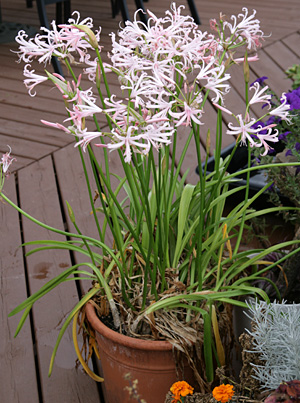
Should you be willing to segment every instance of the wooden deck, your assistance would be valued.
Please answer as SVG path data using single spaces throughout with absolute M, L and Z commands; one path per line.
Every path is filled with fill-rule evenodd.
M 103 402 L 99 385 L 89 379 L 80 368 L 75 369 L 75 360 L 70 331 L 66 333 L 59 349 L 51 379 L 47 375 L 50 356 L 63 319 L 78 300 L 80 292 L 88 288 L 89 284 L 82 285 L 80 290 L 72 283 L 54 291 L 35 306 L 32 314 L 17 339 L 13 338 L 19 317 L 7 318 L 8 314 L 14 307 L 64 268 L 69 267 L 76 257 L 64 251 L 43 252 L 25 257 L 27 249 L 19 246 L 24 242 L 39 239 L 55 239 L 55 235 L 42 229 L 20 215 L 4 203 L 0 203 L 0 335 L 1 339 L 0 348 L 1 357 L 0 374 L 0 403 L 90 403 Z M 9 49 L 17 50 L 15 44 L 2 43 L 0 48 L 0 154 L 7 151 L 7 143 L 11 146 L 17 161 L 13 167 L 14 172 L 5 183 L 5 193 L 27 212 L 36 218 L 54 227 L 72 229 L 66 210 L 65 199 L 73 206 L 78 226 L 84 234 L 94 235 L 89 203 L 85 189 L 85 183 L 78 154 L 74 148 L 71 138 L 41 124 L 40 119 L 62 122 L 65 117 L 60 101 L 46 84 L 37 89 L 40 96 L 33 98 L 29 97 L 22 83 L 22 69 L 16 62 L 16 56 Z M 299 32 L 300 12 L 299 0 L 264 0 L 245 0 L 242 5 L 250 9 L 255 8 L 265 33 L 273 35 L 266 39 L 260 54 L 260 61 L 251 65 L 251 80 L 263 75 L 269 77 L 269 85 L 278 93 L 289 90 L 291 82 L 285 78 L 284 70 L 300 60 L 300 36 Z M 82 1 L 72 0 L 72 10 L 80 10 L 82 17 L 92 16 L 96 25 L 102 25 L 103 45 L 109 50 L 108 32 L 118 30 L 118 20 L 111 17 L 110 3 L 98 0 Z M 208 20 L 222 12 L 229 15 L 238 13 L 241 8 L 240 0 L 196 0 L 203 31 L 209 28 Z M 1 0 L 3 20 L 39 26 L 36 8 L 26 9 L 25 0 Z M 232 97 L 226 106 L 233 107 L 243 103 L 242 70 L 237 67 L 232 80 Z M 146 5 L 159 16 L 170 6 L 168 1 L 152 0 Z M 192 152 L 188 159 L 190 171 L 189 181 L 194 182 L 197 178 L 195 171 L 196 159 Z M 215 120 L 215 111 L 211 105 L 204 116 L 207 125 Z M 134 10 L 133 0 L 128 0 L 130 12 Z M 224 136 L 224 146 L 233 140 Z M 53 17 L 53 7 L 49 6 L 49 14 Z

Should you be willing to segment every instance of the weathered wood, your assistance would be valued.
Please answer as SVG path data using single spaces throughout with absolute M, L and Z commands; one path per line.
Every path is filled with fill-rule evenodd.
M 9 144 L 14 151 L 14 155 L 18 156 L 17 150 L 19 149 L 23 150 L 18 154 L 23 157 L 34 160 L 40 159 L 40 158 L 57 150 L 57 147 L 37 142 L 36 141 L 33 148 L 32 141 L 20 138 L 5 135 L 1 134 L 1 128 L 0 130 L 0 150 L 2 151 L 2 146 Z
M 71 329 L 69 328 L 62 340 L 55 360 L 52 377 L 48 379 L 48 370 L 51 354 L 63 321 L 78 301 L 77 289 L 73 282 L 68 282 L 61 287 L 57 288 L 39 302 L 33 309 L 39 366 L 44 402 L 62 401 L 67 403 L 76 402 L 94 403 L 99 400 L 96 384 L 85 374 L 81 368 L 75 370 L 75 363 L 76 357 L 72 342 Z M 64 225 L 60 211 L 61 209 L 58 197 L 51 157 L 48 157 L 19 171 L 20 195 L 20 203 L 23 209 L 36 218 L 56 228 L 63 229 Z M 30 293 L 34 293 L 46 282 L 53 278 L 71 265 L 69 251 L 48 250 L 28 256 L 26 260 L 28 271 Z M 41 239 L 52 239 L 61 240 L 65 238 L 54 233 L 50 233 L 27 219 L 23 219 L 24 237 L 26 242 Z M 32 250 L 33 246 L 27 246 L 26 251 Z
M 299 32 L 296 32 L 282 39 L 282 41 L 285 45 L 286 46 L 299 57 L 300 57 L 300 49 Z
M 69 203 L 73 211 L 75 217 L 76 223 L 82 234 L 90 236 L 96 239 L 100 239 L 94 220 L 93 216 L 91 213 L 92 209 L 89 198 L 83 169 L 78 149 L 75 149 L 73 145 L 70 145 L 58 151 L 54 156 L 54 160 L 57 174 L 58 182 L 62 196 L 63 204 L 62 208 L 65 210 L 67 224 L 70 232 L 77 232 L 72 224 L 67 210 L 66 201 Z M 91 179 L 91 185 L 92 197 L 94 197 L 96 188 L 91 173 L 90 163 L 86 154 L 83 155 L 86 162 L 87 171 Z M 75 253 L 75 258 L 77 263 L 83 263 L 91 260 L 87 257 L 79 253 Z M 91 287 L 91 281 L 83 281 L 80 288 L 85 292 Z
M 265 48 L 264 50 L 273 61 L 275 65 L 276 64 L 284 71 L 290 67 L 294 64 L 299 64 L 300 62 L 300 57 L 298 56 L 291 50 L 282 42 L 278 41 L 266 47 Z M 290 80 L 286 80 L 286 89 L 290 89 Z
M 1 224 L 0 241 L 0 293 L 1 297 L 0 322 L 0 354 L 1 358 L 0 373 L 0 402 L 25 403 L 39 402 L 34 355 L 34 348 L 29 321 L 26 322 L 18 338 L 14 339 L 13 336 L 16 330 L 20 315 L 8 318 L 8 314 L 27 297 L 26 282 L 23 260 L 23 252 L 20 246 L 22 242 L 20 234 L 20 229 L 18 212 L 0 199 L 0 220 Z M 16 203 L 16 199 L 15 178 L 12 174 L 5 182 L 4 193 Z
M 0 118 L 0 134 L 14 137 L 18 139 L 23 139 L 30 140 L 33 148 L 35 143 L 40 143 L 58 147 L 62 147 L 74 140 L 74 139 L 59 130 L 53 129 L 45 125 L 41 126 L 37 126 L 32 124 L 21 122 L 17 122 L 14 120 L 9 120 L 5 118 Z
M 29 158 L 25 158 L 21 156 L 17 156 L 17 158 L 10 167 L 9 170 L 10 172 L 14 172 L 21 168 L 30 164 L 33 162 L 34 162 L 34 160 Z M 2 153 L 6 153 L 8 150 L 8 148 L 3 145 L 3 152 L 2 150 L 2 146 L 0 152 L 2 156 Z M 14 157 L 16 156 L 14 153 Z
M 259 58 L 260 56 L 260 61 L 256 63 L 252 63 L 251 67 L 252 69 L 258 77 L 264 76 L 268 76 L 268 84 L 271 89 L 278 94 L 285 92 L 290 88 L 291 88 L 292 80 L 286 78 L 285 74 L 279 66 L 275 64 L 269 56 L 265 52 L 261 52 Z

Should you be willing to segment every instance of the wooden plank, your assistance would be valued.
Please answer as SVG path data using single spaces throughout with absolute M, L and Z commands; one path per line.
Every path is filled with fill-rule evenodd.
M 299 32 L 297 32 L 290 35 L 283 39 L 282 40 L 285 45 L 299 57 L 300 57 L 300 36 Z
M 300 57 L 298 56 L 287 47 L 284 42 L 278 41 L 263 49 L 265 50 L 265 51 L 273 61 L 275 63 L 284 71 L 290 67 L 294 64 L 299 64 L 300 60 Z M 290 87 L 288 88 L 287 86 L 286 90 L 290 89 Z M 297 39 L 300 39 L 300 35 L 299 38 Z
M 27 297 L 25 273 L 23 261 L 22 250 L 19 246 L 22 242 L 20 234 L 20 229 L 18 212 L 9 205 L 0 201 L 0 220 L 1 224 L 0 241 L 0 282 L 1 286 L 0 291 L 1 296 L 0 323 L 0 339 L 1 337 L 0 350 L 1 361 L 0 370 L 0 401 L 15 403 L 19 402 L 26 403 L 39 402 L 38 390 L 34 357 L 34 348 L 29 321 L 26 322 L 18 338 L 13 337 L 20 319 L 20 314 L 8 319 L 8 314 Z M 12 201 L 16 203 L 16 198 L 15 177 L 12 175 L 5 181 L 4 192 Z
M 41 126 L 39 120 L 43 119 L 62 123 L 65 116 L 64 109 L 57 96 L 56 91 L 49 91 L 50 86 L 44 85 L 37 87 L 39 98 L 31 99 L 27 97 L 25 87 L 21 85 L 22 77 L 22 68 L 16 62 L 17 57 L 9 49 L 17 49 L 17 43 L 0 45 L 1 64 L 0 77 L 0 88 L 4 91 L 0 92 L 2 102 L 0 116 L 0 123 L 4 122 L 1 133 L 8 136 L 10 131 L 14 132 L 13 122 L 17 122 L 14 136 L 56 146 L 62 146 L 70 143 L 73 139 L 54 129 Z M 286 28 L 285 35 L 287 40 L 292 28 L 290 21 L 296 21 L 300 10 L 295 8 L 296 1 L 289 2 L 289 6 L 284 6 L 278 1 L 272 2 L 272 7 L 268 4 L 252 0 L 245 4 L 251 11 L 253 7 L 257 8 L 257 16 L 261 21 L 263 29 L 267 34 L 268 32 L 264 27 L 265 22 L 270 25 L 273 17 L 280 20 L 279 24 L 273 24 L 272 31 L 276 33 L 270 38 L 266 38 L 264 45 L 266 49 L 276 39 L 276 35 L 282 34 L 282 30 Z M 110 49 L 110 39 L 108 35 L 112 30 L 117 31 L 120 14 L 114 21 L 111 17 L 111 10 L 106 3 L 92 0 L 83 8 L 79 0 L 75 0 L 71 2 L 73 8 L 82 11 L 82 18 L 93 14 L 95 27 L 102 25 L 101 42 L 104 47 L 102 54 L 103 59 L 107 60 L 106 52 Z M 237 0 L 229 3 L 223 0 L 218 0 L 198 5 L 202 20 L 201 30 L 209 29 L 209 18 L 218 16 L 220 9 L 228 15 L 235 14 L 241 10 L 241 6 Z M 23 0 L 17 0 L 12 3 L 7 0 L 2 0 L 3 18 L 6 12 L 12 17 L 23 19 L 30 18 L 38 23 L 38 17 L 36 12 L 35 3 L 33 9 L 26 9 Z M 169 3 L 163 2 L 154 2 L 149 6 L 155 13 L 162 16 L 169 7 Z M 237 82 L 235 87 L 236 77 L 232 79 L 234 88 L 241 98 L 244 98 L 242 82 Z M 262 68 L 257 70 L 253 63 L 253 80 L 259 75 L 268 75 L 263 63 Z M 118 96 L 122 95 L 119 89 L 113 82 L 113 78 L 109 74 L 109 81 L 112 81 L 112 92 L 116 92 Z M 260 105 L 253 107 L 256 116 L 261 115 Z M 282 71 L 278 70 L 275 75 L 271 70 L 274 83 L 278 83 L 276 74 L 282 74 Z M 128 1 L 130 12 L 134 10 L 135 6 L 133 1 Z M 106 126 L 106 119 L 101 117 L 100 122 L 101 127 Z M 91 84 L 83 79 L 83 88 L 88 88 Z M 285 13 L 289 16 L 289 24 L 285 23 L 284 19 Z M 54 8 L 49 7 L 51 19 L 54 15 Z M 36 72 L 42 70 L 43 66 L 35 65 Z M 230 117 L 225 117 L 224 122 L 228 123 Z M 24 134 L 20 127 L 24 123 Z M 267 63 L 272 63 L 268 55 Z M 185 14 L 190 11 L 186 7 Z M 227 106 L 231 107 L 230 99 Z M 281 14 L 277 14 L 279 9 Z M 41 113 L 41 109 L 46 111 Z
M 9 170 L 10 172 L 14 172 L 21 168 L 30 164 L 33 162 L 34 162 L 34 160 L 29 158 L 25 158 L 21 156 L 15 155 L 13 151 L 12 152 L 12 156 L 17 158 L 10 167 Z M 5 153 L 9 150 L 8 149 L 7 147 L 6 149 L 3 143 L 3 150 L 2 147 L 2 143 L 1 145 L 1 149 L 0 153 Z
M 264 52 L 260 52 L 260 61 L 251 64 L 251 68 L 258 77 L 264 76 L 268 76 L 268 84 L 273 91 L 279 95 L 283 92 L 286 92 L 290 87 L 291 89 L 292 80 L 286 78 L 284 73 L 281 68 L 276 65 L 268 55 Z
M 294 0 L 289 0 L 288 3 L 277 0 L 267 0 L 263 2 L 256 0 L 245 0 L 241 6 L 240 0 L 233 0 L 229 2 L 226 0 L 211 0 L 208 2 L 195 1 L 203 24 L 207 24 L 204 29 L 208 26 L 208 19 L 218 16 L 221 11 L 227 15 L 240 13 L 242 5 L 248 7 L 251 11 L 254 7 L 257 11 L 257 15 L 267 28 L 263 28 L 265 32 L 272 32 L 274 40 L 286 35 L 298 29 L 299 13 L 298 3 Z M 23 1 L 18 1 L 10 2 L 10 0 L 2 0 L 3 18 L 8 20 L 24 22 L 39 25 L 35 3 L 33 9 L 26 9 Z M 103 21 L 103 25 L 107 23 L 115 23 L 116 30 L 120 19 L 118 15 L 115 21 L 111 18 L 111 10 L 107 3 L 98 2 L 95 0 L 83 5 L 79 0 L 72 0 L 72 10 L 84 10 L 83 16 L 94 15 L 97 21 Z M 163 14 L 165 10 L 169 8 L 170 3 L 166 1 L 154 1 L 148 6 L 152 11 Z M 135 8 L 134 0 L 127 0 L 131 16 Z M 53 6 L 49 6 L 48 10 L 51 20 L 55 14 Z M 186 5 L 186 14 L 189 10 L 186 1 L 182 1 L 182 4 Z M 94 10 L 98 10 L 96 14 Z
M 46 97 L 31 97 L 27 92 L 24 85 L 24 93 L 18 92 L 11 89 L 0 89 L 0 103 L 3 104 L 10 105 L 13 107 L 12 110 L 16 107 L 24 107 L 26 104 L 26 108 L 30 109 L 34 109 L 36 114 L 42 115 L 43 112 L 46 111 L 57 116 L 62 116 L 55 118 L 62 121 L 66 114 L 64 104 L 60 102 L 60 98 L 58 94 L 56 100 L 49 99 Z M 18 81 L 18 86 L 22 85 L 22 81 Z M 41 90 L 37 86 L 37 91 Z
M 0 118 L 0 133 L 3 135 L 15 137 L 21 139 L 31 140 L 33 142 L 32 147 L 36 141 L 38 143 L 46 144 L 57 147 L 62 147 L 71 142 L 75 140 L 61 131 L 56 129 L 51 128 L 45 125 L 41 126 L 37 126 L 32 124 L 21 122 L 17 122 L 13 120 L 9 120 L 5 118 Z
M 6 151 L 1 149 L 3 146 L 8 144 L 14 151 L 14 156 L 21 156 L 29 159 L 36 160 L 43 157 L 48 154 L 49 154 L 57 149 L 57 147 L 37 142 L 34 143 L 34 148 L 32 141 L 20 138 L 0 134 L 0 151 Z M 0 131 L 1 134 L 1 128 Z
M 2 104 L 0 110 L 0 118 L 5 119 L 13 120 L 19 122 L 23 122 L 30 125 L 30 124 L 41 127 L 45 126 L 39 121 L 42 119 L 52 122 L 56 122 L 58 120 L 59 123 L 63 123 L 63 119 L 64 119 L 63 115 L 59 115 L 59 119 L 55 119 L 55 115 L 47 110 L 45 105 L 45 111 L 37 113 L 36 110 L 25 107 L 15 106 Z
M 67 200 L 74 211 L 76 222 L 80 230 L 83 234 L 88 235 L 97 239 L 100 239 L 95 223 L 93 215 L 91 213 L 92 209 L 89 198 L 84 174 L 81 161 L 78 150 L 71 146 L 68 146 L 54 153 L 54 158 L 58 181 L 61 191 L 63 201 Z M 109 153 L 109 167 L 112 173 L 124 177 L 124 173 L 116 153 Z M 88 155 L 84 153 L 84 157 L 91 184 L 91 189 L 94 197 L 97 188 L 95 183 L 90 165 Z M 94 151 L 99 164 L 103 164 L 103 150 L 95 149 Z M 73 233 L 74 228 L 67 213 L 66 215 L 68 227 Z M 107 245 L 112 245 L 112 237 L 108 230 L 106 241 Z M 77 262 L 83 262 L 88 259 L 80 255 L 76 255 Z M 111 179 L 113 188 L 116 188 L 118 182 L 116 178 L 112 176 Z M 102 229 L 103 222 L 103 214 L 99 213 L 98 218 Z M 120 199 L 124 199 L 125 195 L 121 190 L 119 195 Z M 89 283 L 87 288 L 84 284 L 83 289 L 87 290 L 90 287 Z M 98 201 L 95 206 L 100 207 L 100 202 Z
M 43 298 L 33 309 L 33 314 L 35 325 L 39 364 L 44 403 L 57 402 L 72 403 L 77 402 L 94 403 L 99 401 L 97 387 L 94 381 L 85 375 L 81 368 L 75 370 L 75 363 L 76 357 L 72 342 L 71 329 L 69 328 L 61 342 L 54 365 L 52 377 L 48 379 L 48 368 L 51 354 L 63 320 L 78 301 L 78 296 L 75 284 L 71 281 L 52 291 L 49 295 Z M 20 201 L 22 208 L 40 220 L 62 230 L 64 224 L 60 212 L 60 208 L 51 157 L 47 157 L 36 163 L 19 171 Z M 38 253 L 27 257 L 30 293 L 36 292 L 47 281 L 71 265 L 70 257 L 67 251 L 50 250 Z M 63 237 L 47 231 L 28 220 L 23 220 L 25 242 L 39 239 L 63 239 Z M 27 252 L 33 247 L 26 247 Z

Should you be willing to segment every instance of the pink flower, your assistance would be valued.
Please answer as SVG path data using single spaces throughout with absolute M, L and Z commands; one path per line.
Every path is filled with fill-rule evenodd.
M 255 19 L 256 12 L 254 9 L 252 14 L 248 16 L 248 9 L 244 7 L 242 10 L 245 14 L 241 13 L 237 16 L 231 16 L 231 20 L 233 20 L 233 25 L 226 21 L 224 24 L 225 27 L 229 28 L 231 34 L 236 36 L 239 41 L 245 40 L 248 45 L 248 49 L 256 49 L 261 46 L 260 40 L 263 40 L 263 33 L 260 28 L 260 21 L 257 19 Z M 238 18 L 241 18 L 241 21 L 238 22 Z
M 41 120 L 41 123 L 45 124 L 47 126 L 56 128 L 62 130 L 67 133 L 70 134 L 72 133 L 70 129 L 68 128 L 67 128 L 61 124 L 57 123 L 53 123 L 45 120 Z
M 157 150 L 164 144 L 167 145 L 171 143 L 171 140 L 168 138 L 173 135 L 174 131 L 175 130 L 170 127 L 169 122 L 166 122 L 162 124 L 149 124 L 149 122 L 145 128 L 143 135 L 143 139 L 144 139 L 150 144 Z M 147 154 L 148 150 L 148 149 L 144 150 Z
M 148 152 L 150 147 L 149 144 L 138 142 L 143 138 L 143 134 L 137 134 L 136 132 L 137 128 L 134 126 L 128 126 L 126 133 L 121 133 L 114 129 L 112 129 L 113 143 L 108 144 L 107 147 L 108 149 L 113 150 L 125 147 L 124 155 L 125 159 L 124 158 L 125 162 L 130 163 L 131 159 L 132 152 L 131 147 L 135 148 L 136 150 L 140 148 L 144 149 L 144 152 Z
M 166 117 L 168 115 L 169 111 L 174 103 L 176 103 L 176 101 L 175 100 L 169 101 L 169 99 L 167 99 L 163 98 L 163 94 L 160 94 L 160 96 L 156 97 L 149 96 L 149 100 L 145 106 L 149 109 L 153 109 L 157 111 L 156 116 Z
M 12 158 L 10 155 L 11 153 L 11 148 L 12 147 L 8 146 L 9 150 L 9 152 L 6 152 L 2 157 L 0 161 L 0 165 L 2 166 L 3 173 L 7 175 L 9 167 L 15 159 L 16 162 L 16 158 Z
M 44 27 L 40 28 L 43 34 L 38 34 L 33 38 L 27 40 L 28 36 L 24 31 L 20 31 L 15 39 L 20 44 L 18 53 L 19 59 L 29 64 L 34 58 L 38 58 L 39 63 L 43 63 L 46 64 L 51 62 L 52 56 L 55 56 L 63 59 L 68 57 L 72 62 L 74 59 L 73 53 L 78 53 L 80 62 L 84 61 L 87 53 L 92 47 L 87 39 L 87 34 L 78 28 L 74 27 L 74 24 L 85 25 L 89 28 L 92 28 L 92 19 L 88 18 L 79 23 L 80 14 L 77 11 L 77 20 L 70 19 L 68 24 L 61 25 L 59 30 L 54 21 L 51 23 L 52 29 L 48 29 Z M 100 40 L 100 29 L 95 36 L 96 40 Z
M 86 152 L 86 149 L 90 142 L 93 140 L 102 136 L 102 133 L 100 132 L 88 132 L 87 129 L 85 129 L 81 131 L 76 131 L 76 133 L 75 133 L 80 139 L 74 146 L 74 147 L 81 146 L 84 152 Z
M 105 113 L 107 113 L 112 114 L 112 118 L 116 120 L 117 119 L 121 116 L 123 116 L 127 113 L 127 109 L 128 107 L 124 102 L 123 100 L 114 101 L 116 96 L 114 93 L 110 98 L 111 99 L 106 98 L 104 101 L 104 102 L 108 107 L 109 108 L 105 108 Z
M 247 58 L 247 61 L 250 62 L 254 62 L 259 60 L 259 58 L 257 54 L 255 56 L 251 56 Z M 237 58 L 232 60 L 234 61 L 234 62 L 238 64 L 240 63 L 244 63 L 245 59 L 246 58 Z
M 189 105 L 185 102 L 184 102 L 183 106 L 184 110 L 181 112 L 174 112 L 170 111 L 169 114 L 177 120 L 176 125 L 177 127 L 181 125 L 187 126 L 191 126 L 191 120 L 195 122 L 197 124 L 202 124 L 199 119 L 202 115 L 203 111 L 202 109 L 198 109 Z

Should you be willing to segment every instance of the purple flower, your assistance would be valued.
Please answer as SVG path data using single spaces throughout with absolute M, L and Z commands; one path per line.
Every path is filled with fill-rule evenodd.
M 257 78 L 253 83 L 252 82 L 250 86 L 251 88 L 254 84 L 254 83 L 258 82 L 261 87 L 264 83 L 264 81 L 268 79 L 269 78 L 265 76 L 261 76 L 263 77 Z
M 259 121 L 258 121 L 252 125 L 251 128 L 255 129 L 255 130 L 259 128 L 260 127 L 264 128 L 266 125 L 266 123 Z M 267 134 L 268 132 L 267 128 L 266 130 L 261 130 L 260 133 L 263 134 Z M 253 138 L 257 138 L 254 134 L 253 137 Z
M 287 102 L 290 106 L 290 110 L 295 110 L 300 109 L 300 86 L 299 88 L 289 92 L 289 93 L 286 94 Z
M 287 156 L 292 156 L 293 155 L 291 150 L 287 150 L 286 154 L 284 155 Z
M 299 152 L 300 150 L 300 143 L 298 142 L 296 142 L 295 147 L 296 151 Z
M 282 141 L 287 141 L 287 138 L 288 134 L 292 134 L 290 133 L 292 132 L 289 131 L 279 134 L 278 139 Z
M 277 120 L 276 116 L 270 116 L 267 121 L 266 120 L 265 126 L 272 125 L 270 124 L 276 123 L 276 118 Z

